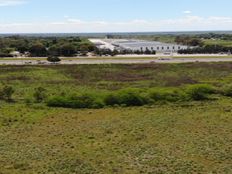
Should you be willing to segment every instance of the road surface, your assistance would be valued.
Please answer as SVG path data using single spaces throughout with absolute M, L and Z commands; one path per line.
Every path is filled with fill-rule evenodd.
M 177 58 L 169 59 L 171 58 L 149 59 L 137 59 L 139 58 L 132 59 L 134 58 L 126 59 L 108 58 L 106 59 L 86 59 L 66 60 L 62 60 L 59 64 L 69 65 L 72 64 L 137 64 L 156 63 L 185 63 L 204 62 L 232 62 L 232 58 Z M 49 65 L 53 63 L 50 63 L 45 60 L 37 61 L 39 60 L 1 60 L 0 58 L 0 65 Z

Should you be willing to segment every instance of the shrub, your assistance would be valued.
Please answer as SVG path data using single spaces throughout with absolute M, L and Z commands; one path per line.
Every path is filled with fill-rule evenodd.
M 62 61 L 61 60 L 58 56 L 49 56 L 47 59 L 47 61 L 55 63 L 58 62 Z
M 182 100 L 184 100 L 186 98 L 184 93 L 178 90 L 170 89 L 152 89 L 150 90 L 149 90 L 148 94 L 151 99 L 156 102 L 159 101 L 176 102 Z
M 104 106 L 103 102 L 99 99 L 95 97 L 90 94 L 81 94 L 83 95 L 69 97 L 65 96 L 58 96 L 50 98 L 47 102 L 47 105 L 52 107 L 56 107 L 73 108 L 100 108 L 104 107 Z
M 223 96 L 224 95 L 230 97 L 232 97 L 232 86 L 230 85 L 231 86 L 227 86 L 223 88 L 221 92 Z
M 200 84 L 202 85 L 196 85 L 188 86 L 185 90 L 181 90 L 174 88 L 159 89 L 157 88 L 148 90 L 144 90 L 132 88 L 125 89 L 113 92 L 106 93 L 97 94 L 99 93 L 85 93 L 80 95 L 68 96 L 56 96 L 51 98 L 47 101 L 47 105 L 53 107 L 76 108 L 102 108 L 105 106 L 122 106 L 126 107 L 131 106 L 142 106 L 147 104 L 151 104 L 157 102 L 173 102 L 191 100 L 203 100 L 208 99 L 209 94 L 216 93 L 212 86 L 208 85 Z
M 37 89 L 36 87 L 34 94 L 33 95 L 35 99 L 35 101 L 39 103 L 46 99 L 46 89 L 42 88 L 43 87 L 38 87 Z
M 2 90 L 0 90 L 0 99 L 7 101 L 12 101 L 13 100 L 12 97 L 13 93 L 15 92 L 13 88 L 14 87 L 9 86 L 5 86 L 5 88 L 4 86 Z
M 118 96 L 115 94 L 109 93 L 111 94 L 106 95 L 105 100 L 104 98 L 104 103 L 108 106 L 110 106 L 119 105 L 120 103 Z
M 186 92 L 189 97 L 189 99 L 198 101 L 202 100 L 206 100 L 209 99 L 209 94 L 213 94 L 215 92 L 214 88 L 210 85 L 204 84 L 196 84 L 198 85 L 193 85 L 189 86 L 186 88 Z
M 54 97 L 53 97 L 49 99 L 48 98 L 47 104 L 48 106 L 53 107 L 66 107 L 70 106 L 70 104 L 67 98 L 68 97 L 60 96 L 56 96 Z
M 131 88 L 132 89 L 127 89 L 121 90 L 115 94 L 117 95 L 116 98 L 118 101 L 118 102 L 114 104 L 118 104 L 128 106 L 140 106 L 144 105 L 148 103 L 148 99 L 144 96 L 142 95 L 140 90 Z

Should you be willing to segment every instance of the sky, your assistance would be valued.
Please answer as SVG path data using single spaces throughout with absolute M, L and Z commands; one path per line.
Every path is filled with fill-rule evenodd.
M 119 32 L 149 32 L 172 31 L 198 31 L 221 30 L 232 30 L 232 0 L 0 0 L 0 33 L 74 33 Z

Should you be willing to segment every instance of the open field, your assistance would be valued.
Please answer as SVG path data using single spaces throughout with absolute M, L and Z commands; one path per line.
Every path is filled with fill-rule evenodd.
M 44 102 L 36 104 L 33 100 L 34 89 L 40 87 L 46 88 L 47 98 L 55 95 L 74 94 L 86 92 L 103 93 L 128 88 L 148 89 L 152 88 L 173 89 L 180 89 L 186 86 L 196 84 L 210 84 L 219 90 L 232 85 L 232 63 L 198 63 L 176 64 L 150 64 L 118 65 L 68 65 L 46 66 L 0 66 L 0 89 L 6 85 L 13 86 L 15 92 L 13 96 L 14 102 L 0 102 L 0 174 L 26 174 L 37 173 L 66 174 L 75 173 L 79 174 L 100 173 L 123 173 L 128 174 L 145 173 L 179 173 L 222 173 L 228 174 L 232 173 L 232 99 L 218 94 L 210 95 L 210 100 L 200 101 L 158 102 L 154 104 L 140 107 L 107 107 L 100 109 L 76 109 L 54 108 L 48 107 Z

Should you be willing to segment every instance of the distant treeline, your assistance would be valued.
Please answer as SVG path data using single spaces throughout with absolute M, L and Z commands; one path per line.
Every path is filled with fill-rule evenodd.
M 232 47 L 228 47 L 217 45 L 205 45 L 207 46 L 198 47 L 190 49 L 183 50 L 179 50 L 178 53 L 181 54 L 211 54 L 226 53 L 231 54 L 232 48 Z
M 13 52 L 13 51 L 17 51 L 22 54 L 27 54 L 28 56 L 37 57 L 44 57 L 50 55 L 69 56 L 73 56 L 78 53 L 82 54 L 86 54 L 86 52 L 93 51 L 94 51 L 95 47 L 93 44 L 86 39 L 81 38 L 77 37 L 57 38 L 49 38 L 29 37 L 12 36 L 8 37 L 0 38 L 0 57 L 9 57 L 13 55 L 9 54 Z
M 209 54 L 226 53 L 231 54 L 232 48 L 232 47 L 225 45 L 220 44 L 220 41 L 225 41 L 225 43 L 232 42 L 232 35 L 230 34 L 219 34 L 210 33 L 206 34 L 202 34 L 190 37 L 188 36 L 177 36 L 175 40 L 176 43 L 192 46 L 194 46 L 194 48 L 183 50 L 179 50 L 178 53 L 183 54 Z M 206 40 L 212 40 L 212 43 L 208 44 L 204 42 Z
M 16 54 L 11 53 L 17 52 L 23 56 L 34 57 L 62 56 L 67 57 L 81 56 L 85 56 L 89 53 L 98 56 L 114 56 L 120 54 L 156 54 L 156 51 L 146 50 L 140 50 L 136 51 L 128 50 L 119 50 L 99 49 L 85 37 L 71 36 L 73 37 L 34 37 L 18 36 L 14 36 L 0 37 L 0 57 L 12 57 Z M 140 39 L 150 40 L 163 42 L 174 43 L 185 45 L 189 46 L 194 48 L 179 51 L 180 54 L 190 54 L 203 53 L 207 54 L 216 53 L 228 53 L 232 51 L 232 47 L 218 44 L 219 41 L 232 42 L 232 34 L 224 34 L 206 33 L 204 34 L 188 35 L 184 34 L 178 35 L 128 35 L 123 35 L 123 38 Z M 122 38 L 122 36 L 114 35 L 107 35 L 108 38 Z M 214 41 L 210 44 L 206 44 L 205 40 Z

